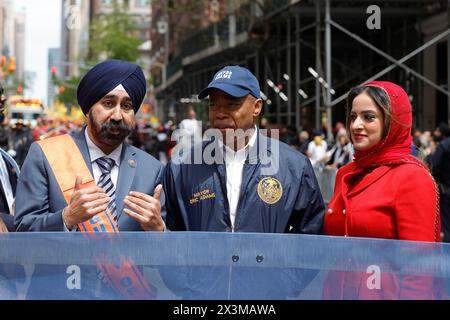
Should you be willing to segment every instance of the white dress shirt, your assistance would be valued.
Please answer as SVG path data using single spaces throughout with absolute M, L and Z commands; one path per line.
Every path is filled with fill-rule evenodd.
M 197 135 L 201 136 L 202 132 L 201 133 L 202 130 L 201 121 L 199 121 L 195 119 L 185 119 L 181 121 L 179 125 L 180 129 L 182 129 L 186 130 L 189 135 L 192 136 Z
M 309 159 L 313 167 L 319 167 L 323 162 L 326 156 L 327 146 L 327 142 L 323 140 L 322 140 L 320 145 L 317 145 L 313 139 L 308 145 L 308 151 L 311 155 L 310 159 Z
M 255 130 L 249 141 L 246 146 L 236 152 L 227 146 L 225 144 L 225 153 L 226 174 L 227 180 L 226 184 L 228 201 L 229 204 L 230 218 L 232 226 L 232 230 L 234 231 L 236 212 L 238 204 L 242 182 L 243 172 L 243 167 L 246 159 L 247 153 L 248 148 L 254 145 L 257 135 L 258 128 L 255 125 Z M 224 144 L 220 139 L 219 142 L 219 146 L 222 148 Z
M 122 150 L 123 143 L 121 144 L 107 156 L 99 147 L 98 148 L 90 138 L 87 131 L 88 130 L 86 127 L 85 134 L 86 140 L 88 148 L 92 166 L 93 171 L 94 179 L 97 184 L 101 175 L 101 171 L 96 162 L 96 160 L 102 157 L 106 156 L 109 158 L 113 159 L 115 163 L 111 170 L 111 178 L 112 182 L 116 187 L 118 178 L 120 163 L 121 154 Z

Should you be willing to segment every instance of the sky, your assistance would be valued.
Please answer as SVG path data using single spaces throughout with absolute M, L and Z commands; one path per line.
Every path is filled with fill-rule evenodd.
M 25 91 L 26 96 L 39 98 L 45 102 L 47 102 L 48 58 L 48 48 L 60 47 L 61 15 L 61 0 L 14 0 L 16 12 L 21 12 L 25 11 L 26 16 L 25 53 L 25 71 L 32 72 L 36 75 L 33 80 L 32 86 Z

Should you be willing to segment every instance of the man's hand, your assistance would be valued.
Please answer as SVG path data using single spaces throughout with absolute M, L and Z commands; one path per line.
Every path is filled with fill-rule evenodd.
M 6 226 L 4 222 L 0 217 L 0 233 L 8 232 L 7 226 Z
M 71 201 L 64 211 L 63 220 L 69 230 L 79 223 L 83 222 L 90 219 L 97 214 L 106 210 L 110 199 L 103 189 L 97 186 L 85 188 L 81 188 L 82 182 L 82 178 L 77 175 L 75 182 L 74 190 L 71 197 Z
M 132 210 L 125 208 L 124 213 L 139 222 L 144 231 L 164 231 L 164 223 L 161 216 L 161 211 L 160 198 L 162 189 L 162 185 L 160 184 L 155 188 L 153 197 L 149 195 L 139 192 L 130 192 L 128 196 L 124 198 L 124 204 Z

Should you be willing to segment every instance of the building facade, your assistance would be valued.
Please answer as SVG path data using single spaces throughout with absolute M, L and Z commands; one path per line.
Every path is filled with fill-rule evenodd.
M 52 68 L 55 68 L 57 78 L 61 77 L 61 69 L 60 65 L 61 59 L 60 52 L 61 52 L 60 48 L 49 48 L 48 51 L 48 70 L 52 71 Z M 55 101 L 56 93 L 56 89 L 55 84 L 52 79 L 52 74 L 50 71 L 48 74 L 48 80 L 47 99 L 49 108 L 52 109 Z
M 413 110 L 415 127 L 431 130 L 441 121 L 450 121 L 448 84 L 450 71 L 447 64 L 449 36 L 438 38 L 449 26 L 449 2 L 441 0 L 421 0 L 380 2 L 375 8 L 369 0 L 346 1 L 342 0 L 273 0 L 269 1 L 225 1 L 219 4 L 225 16 L 194 33 L 180 33 L 177 39 L 171 28 L 166 77 L 166 81 L 155 81 L 155 96 L 159 104 L 166 110 L 183 108 L 182 99 L 199 93 L 218 69 L 230 63 L 248 67 L 259 78 L 265 104 L 263 114 L 271 123 L 310 130 L 321 128 L 331 134 L 331 129 L 338 121 L 345 122 L 345 96 L 350 88 L 373 78 L 393 81 L 404 87 L 410 95 Z M 152 37 L 152 52 L 156 53 L 164 46 Z M 183 15 L 171 16 L 172 23 L 180 24 Z
M 24 12 L 20 12 L 15 14 L 14 21 L 14 56 L 16 61 L 16 65 L 15 74 L 17 80 L 24 81 L 25 55 L 25 36 L 26 16 Z
M 90 11 L 91 0 L 62 0 L 61 40 L 60 65 L 62 69 L 61 72 L 61 76 L 65 79 L 80 75 L 80 67 L 84 67 L 84 58 L 87 54 L 89 35 Z

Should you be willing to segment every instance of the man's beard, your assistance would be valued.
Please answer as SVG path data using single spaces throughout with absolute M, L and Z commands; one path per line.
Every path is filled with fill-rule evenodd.
M 92 131 L 95 135 L 96 139 L 100 142 L 113 147 L 120 145 L 131 132 L 132 128 L 131 126 L 128 126 L 122 122 L 117 122 L 113 120 L 100 124 L 90 117 L 89 116 L 89 120 Z

